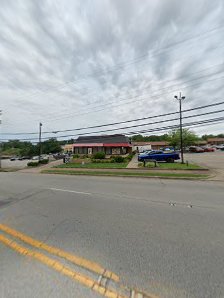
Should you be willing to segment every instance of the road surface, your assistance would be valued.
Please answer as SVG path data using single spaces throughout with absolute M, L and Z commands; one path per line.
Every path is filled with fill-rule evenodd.
M 183 298 L 224 298 L 224 195 L 224 185 L 220 182 L 211 182 L 132 178 L 90 177 L 30 174 L 18 173 L 0 173 L 0 297 L 23 297 L 104 297 L 100 294 L 116 297 L 118 292 L 125 297 L 131 297 L 131 290 L 136 289 L 146 292 L 148 297 Z M 115 282 L 110 278 L 103 281 L 95 263 L 114 273 L 115 277 L 119 276 L 120 280 Z M 68 259 L 68 253 L 75 255 L 76 265 Z M 102 287 L 92 286 L 90 280 L 96 280 Z M 75 274 L 74 271 L 89 277 L 90 281 Z M 81 256 L 89 261 L 78 265 Z M 35 240 L 43 242 L 40 248 Z M 114 291 L 109 294 L 108 287 Z M 32 238 L 21 238 L 27 235 Z M 59 269 L 61 264 L 66 267 Z M 39 253 L 33 254 L 33 249 Z M 53 250 L 54 246 L 60 250 Z

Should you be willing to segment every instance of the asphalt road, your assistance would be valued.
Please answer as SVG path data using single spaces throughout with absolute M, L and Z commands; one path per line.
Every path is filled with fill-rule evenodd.
M 120 283 L 131 289 L 136 288 L 143 290 L 149 295 L 153 294 L 159 297 L 177 298 L 224 298 L 224 184 L 219 182 L 213 182 L 128 178 L 64 176 L 17 173 L 0 173 L 0 223 L 50 245 L 97 263 L 120 276 Z M 0 297 L 22 297 L 103 297 L 97 292 L 90 289 L 78 280 L 56 270 L 51 263 L 37 255 L 29 255 L 27 249 L 33 249 L 33 242 L 29 245 L 18 239 L 16 233 L 12 236 L 0 228 L 0 236 L 12 239 L 26 248 L 22 251 L 18 246 L 10 247 L 0 237 Z M 35 248 L 37 250 L 94 279 L 99 276 L 75 265 L 46 251 Z M 108 287 L 115 287 L 117 291 L 125 291 L 119 287 L 109 280 Z M 126 297 L 131 297 L 125 289 Z

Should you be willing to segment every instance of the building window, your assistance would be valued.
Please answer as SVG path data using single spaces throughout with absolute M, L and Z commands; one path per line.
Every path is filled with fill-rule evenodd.
M 121 152 L 120 147 L 115 147 L 117 148 L 112 148 L 112 155 L 117 155 L 121 154 Z
M 111 148 L 110 147 L 106 147 L 105 149 L 106 153 L 106 155 L 111 155 Z

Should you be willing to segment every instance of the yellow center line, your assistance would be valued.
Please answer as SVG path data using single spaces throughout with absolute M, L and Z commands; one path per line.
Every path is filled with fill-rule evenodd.
M 4 224 L 0 224 L 0 230 L 16 238 L 21 240 L 26 243 L 32 246 L 46 251 L 56 256 L 61 257 L 79 266 L 101 275 L 102 275 L 116 282 L 120 281 L 119 280 L 119 276 L 118 276 L 114 273 L 108 270 L 107 270 L 98 264 L 70 253 L 64 251 L 58 248 L 51 246 L 48 245 L 40 241 L 34 239 L 5 225 Z
M 0 242 L 1 242 L 12 249 L 21 254 L 36 259 L 40 262 L 48 266 L 64 275 L 65 275 L 85 286 L 92 289 L 102 295 L 109 298 L 129 298 L 126 296 L 120 295 L 120 294 L 110 289 L 106 288 L 102 286 L 97 282 L 90 278 L 73 270 L 67 266 L 64 266 L 62 263 L 43 254 L 29 249 L 20 245 L 16 242 L 0 234 Z

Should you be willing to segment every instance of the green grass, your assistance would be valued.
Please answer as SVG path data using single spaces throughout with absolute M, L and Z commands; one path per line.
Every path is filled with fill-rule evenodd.
M 100 169 L 115 169 L 126 168 L 126 167 L 128 163 L 126 162 L 124 163 L 86 163 L 83 165 L 79 163 L 72 163 L 64 164 L 54 167 L 57 168 L 79 168 Z
M 158 168 L 162 169 L 173 170 L 199 170 L 203 168 L 196 164 L 189 164 L 173 163 L 169 163 L 163 162 L 165 163 L 160 162 L 162 163 L 158 163 Z M 146 167 L 150 168 L 154 168 L 157 169 L 154 167 L 154 163 L 150 162 L 148 162 L 147 164 L 146 162 Z M 139 163 L 140 167 L 143 167 L 143 163 Z
M 100 171 L 84 171 L 54 170 L 43 170 L 42 173 L 55 174 L 73 175 L 77 175 L 102 176 L 125 176 L 132 177 L 130 176 L 139 177 L 157 177 L 178 178 L 208 178 L 208 175 L 201 174 L 185 173 L 173 173 L 153 172 L 146 172 L 142 173 L 136 172 L 129 172 L 131 171 L 125 172 L 120 172 Z

